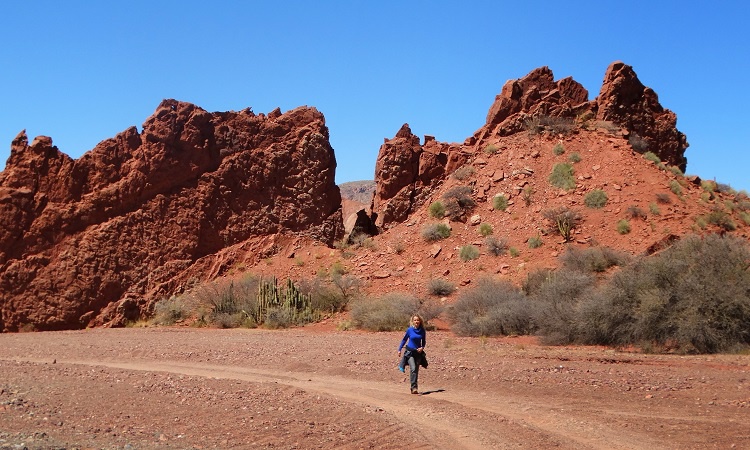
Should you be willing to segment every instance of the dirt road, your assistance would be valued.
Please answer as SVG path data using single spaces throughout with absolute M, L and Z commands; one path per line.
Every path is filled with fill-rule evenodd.
M 423 448 L 464 449 L 509 448 L 623 449 L 750 448 L 750 355 L 688 356 L 643 355 L 600 348 L 544 347 L 522 338 L 486 339 L 458 338 L 447 332 L 430 332 L 428 346 L 430 367 L 420 372 L 420 395 L 410 395 L 407 377 L 396 370 L 396 350 L 401 333 L 322 332 L 313 327 L 281 331 L 142 328 L 0 335 L 0 448 L 58 449 L 357 448 Z

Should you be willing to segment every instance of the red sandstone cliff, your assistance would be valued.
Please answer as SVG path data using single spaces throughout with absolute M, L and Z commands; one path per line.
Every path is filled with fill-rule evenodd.
M 334 181 L 336 162 L 323 115 L 313 108 L 302 107 L 285 113 L 254 114 L 250 109 L 239 112 L 209 113 L 191 104 L 166 99 L 143 125 L 140 134 L 134 126 L 101 144 L 75 161 L 59 151 L 48 137 L 36 137 L 30 144 L 24 131 L 14 139 L 6 168 L 0 175 L 0 330 L 14 331 L 23 326 L 44 331 L 106 324 L 119 325 L 151 307 L 153 301 L 179 290 L 187 281 L 215 277 L 239 261 L 254 261 L 277 250 L 285 234 L 306 235 L 330 245 L 343 234 L 340 192 Z

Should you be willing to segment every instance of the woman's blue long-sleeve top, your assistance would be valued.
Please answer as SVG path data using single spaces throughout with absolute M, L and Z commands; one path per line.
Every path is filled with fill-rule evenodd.
M 426 331 L 424 327 L 416 328 L 410 326 L 406 331 L 404 336 L 399 346 L 398 351 L 400 352 L 405 345 L 409 348 L 416 349 L 421 347 L 425 347 L 426 343 Z

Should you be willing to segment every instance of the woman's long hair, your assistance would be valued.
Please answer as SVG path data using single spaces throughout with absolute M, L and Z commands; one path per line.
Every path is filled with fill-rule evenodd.
M 410 326 L 416 328 L 414 324 L 414 318 L 419 318 L 420 322 L 420 324 L 419 328 L 424 328 L 424 320 L 422 316 L 418 314 L 413 314 L 411 318 L 410 319 Z

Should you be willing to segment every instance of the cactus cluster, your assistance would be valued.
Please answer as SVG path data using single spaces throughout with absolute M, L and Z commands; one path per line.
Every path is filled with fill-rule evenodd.
M 299 323 L 313 320 L 314 316 L 311 296 L 303 294 L 291 279 L 287 279 L 283 286 L 279 287 L 278 281 L 275 277 L 271 277 L 270 280 L 261 280 L 258 287 L 257 302 L 257 308 L 254 319 L 259 323 L 265 322 L 271 312 L 278 311 L 284 313 L 292 323 Z

